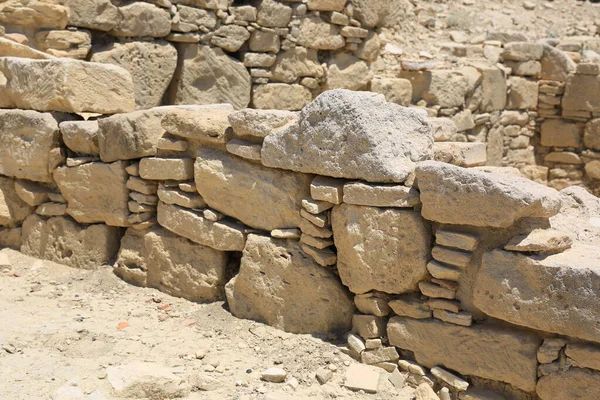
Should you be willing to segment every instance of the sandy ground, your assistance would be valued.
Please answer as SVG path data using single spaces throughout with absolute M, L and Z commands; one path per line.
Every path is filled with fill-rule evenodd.
M 116 277 L 108 265 L 93 271 L 79 270 L 25 256 L 12 250 L 4 249 L 0 253 L 8 256 L 12 267 L 0 267 L 0 396 L 1 400 L 68 398 L 58 396 L 60 387 L 77 387 L 85 394 L 103 395 L 107 399 L 116 398 L 107 377 L 107 368 L 137 360 L 161 364 L 191 383 L 194 389 L 186 399 L 316 399 L 335 398 L 398 399 L 398 393 L 385 378 L 387 374 L 382 370 L 379 393 L 373 395 L 352 392 L 342 386 L 347 365 L 356 362 L 339 350 L 333 342 L 306 335 L 292 335 L 252 321 L 238 319 L 229 314 L 223 303 L 199 304 L 168 296 L 155 290 L 128 285 Z M 271 367 L 281 367 L 287 371 L 287 383 L 271 383 L 260 381 L 262 371 Z M 315 373 L 320 366 L 335 370 L 331 381 L 322 386 L 315 380 Z

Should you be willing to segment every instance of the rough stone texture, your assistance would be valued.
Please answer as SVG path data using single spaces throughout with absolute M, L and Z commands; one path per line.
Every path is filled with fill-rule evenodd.
M 510 89 L 508 97 L 507 108 L 510 109 L 519 109 L 523 110 L 536 108 L 538 103 L 538 83 L 534 80 L 530 80 L 520 77 L 513 76 L 509 80 L 509 85 Z
M 249 235 L 243 254 L 239 274 L 227 284 L 226 289 L 228 303 L 233 314 L 238 317 L 258 320 L 288 332 L 299 333 L 313 333 L 344 332 L 350 329 L 354 306 L 347 291 L 332 272 L 320 266 L 304 254 L 295 241 L 275 239 L 256 235 Z
M 578 148 L 581 141 L 583 126 L 562 120 L 551 119 L 543 122 L 541 126 L 541 145 L 551 147 L 571 147 Z
M 50 59 L 54 58 L 52 55 L 36 50 L 26 45 L 21 44 L 12 40 L 0 36 L 0 57 L 17 57 L 35 59 Z
M 243 251 L 245 242 L 244 226 L 228 221 L 212 222 L 194 211 L 174 205 L 170 205 L 160 202 L 157 209 L 157 217 L 158 223 L 170 231 L 191 240 L 191 241 L 223 251 Z
M 387 209 L 343 204 L 335 207 L 332 212 L 332 223 L 335 244 L 338 250 L 338 270 L 342 281 L 354 293 L 365 293 L 371 290 L 378 290 L 388 293 L 403 293 L 417 290 L 417 284 L 427 276 L 426 264 L 430 256 L 430 228 L 417 212 L 392 209 Z
M 144 109 L 159 106 L 177 67 L 177 52 L 174 46 L 165 41 L 160 40 L 149 42 L 137 41 L 122 43 L 115 43 L 105 46 L 95 47 L 90 61 L 117 65 L 130 72 L 133 81 L 136 107 L 138 109 Z
M 171 295 L 185 298 L 191 301 L 202 302 L 216 301 L 224 298 L 224 286 L 226 282 L 227 253 L 210 248 L 190 241 L 163 229 L 157 228 L 149 231 L 136 231 L 129 228 L 121 240 L 121 246 L 115 268 L 115 273 L 125 280 L 138 285 L 156 288 Z
M 567 80 L 568 74 L 576 69 L 576 64 L 568 54 L 544 43 L 543 57 L 540 59 L 542 67 L 541 79 L 563 82 Z
M 68 25 L 73 26 L 103 31 L 109 31 L 114 28 L 118 21 L 118 8 L 112 4 L 110 0 L 88 0 L 84 1 L 76 0 L 59 0 L 55 2 L 68 8 L 69 14 Z
M 376 185 L 359 182 L 354 182 L 343 185 L 343 202 L 347 204 L 361 205 L 379 207 L 412 207 L 420 203 L 419 198 L 419 193 L 416 189 L 401 185 Z
M 265 110 L 243 109 L 229 114 L 228 119 L 231 126 L 236 135 L 257 137 L 261 139 L 276 131 L 284 129 L 298 120 L 298 113 L 282 110 Z
M 304 47 L 321 50 L 334 50 L 343 48 L 345 44 L 345 40 L 340 34 L 340 29 L 337 25 L 330 24 L 324 21 L 319 17 L 314 15 L 310 15 L 302 20 L 299 30 L 298 44 Z
M 133 85 L 130 74 L 125 70 L 117 66 L 66 59 L 36 60 L 10 57 L 0 59 L 0 74 L 6 78 L 6 82 L 0 88 L 0 107 L 11 108 L 31 109 L 41 111 L 86 112 L 108 114 L 133 111 L 135 106 Z
M 169 180 L 184 181 L 193 179 L 194 175 L 194 160 L 190 158 L 171 158 L 149 157 L 141 160 L 139 166 L 140 177 L 149 180 Z
M 15 180 L 6 177 L 0 176 L 0 226 L 8 227 L 12 228 L 20 224 L 27 216 L 33 212 L 33 207 L 30 206 L 19 197 L 15 188 Z
M 376 77 L 371 82 L 370 90 L 377 93 L 383 94 L 388 102 L 396 103 L 402 106 L 407 106 L 411 103 L 413 87 L 411 83 L 408 79 L 396 78 Z
M 155 5 L 143 2 L 134 2 L 117 7 L 119 15 L 115 26 L 110 32 L 113 36 L 136 37 L 142 37 L 146 36 L 157 37 L 163 37 L 168 35 L 171 30 L 171 19 L 168 11 Z
M 23 223 L 22 232 L 23 237 L 22 241 L 21 252 L 34 257 L 49 260 L 77 268 L 90 269 L 113 262 L 119 249 L 120 232 L 118 228 L 102 224 L 84 225 L 78 224 L 68 217 L 53 217 L 47 220 L 35 214 L 28 217 Z
M 573 365 L 583 368 L 588 368 L 600 371 L 600 347 L 581 343 L 568 343 L 565 353 Z
M 287 83 L 293 83 L 298 79 L 304 77 L 314 77 L 316 78 L 324 76 L 324 71 L 319 61 L 316 50 L 297 46 L 288 50 L 280 52 L 277 56 L 272 71 L 272 80 Z
M 551 228 L 569 233 L 575 242 L 596 246 L 600 243 L 600 224 L 598 220 L 600 213 L 600 199 L 581 187 L 570 187 L 563 189 L 560 193 L 560 197 L 562 201 L 562 206 L 559 213 L 550 219 Z
M 600 374 L 596 371 L 579 368 L 572 368 L 567 371 L 551 374 L 540 378 L 537 385 L 536 392 L 541 400 L 553 400 L 557 399 L 572 400 L 595 399 L 600 398 Z
M 171 369 L 159 364 L 154 363 L 150 363 L 134 360 L 115 366 L 111 366 L 106 369 L 107 376 L 107 380 L 114 390 L 115 395 L 122 398 L 145 398 L 168 399 L 185 397 L 190 393 L 191 389 L 190 385 L 181 377 L 172 373 Z
M 48 195 L 50 191 L 48 188 L 42 185 L 35 182 L 24 180 L 16 180 L 14 183 L 16 194 L 26 203 L 31 206 L 37 206 L 47 201 L 48 201 Z
M 381 96 L 344 90 L 332 90 L 322 94 L 309 105 L 302 110 L 298 123 L 281 132 L 275 133 L 266 137 L 262 148 L 262 163 L 267 166 L 323 175 L 379 182 L 400 182 L 407 178 L 417 162 L 431 157 L 433 141 L 431 128 L 421 112 L 386 102 Z
M 205 143 L 224 144 L 230 140 L 232 133 L 228 117 L 232 110 L 226 109 L 209 109 L 208 106 L 205 110 L 181 110 L 166 114 L 162 120 L 162 127 L 168 132 L 174 135 L 199 141 Z
M 197 189 L 209 206 L 227 215 L 231 216 L 252 227 L 270 231 L 274 229 L 298 227 L 301 219 L 299 211 L 302 207 L 302 199 L 309 196 L 309 188 L 312 176 L 293 172 L 266 168 L 260 165 L 239 158 L 233 157 L 222 151 L 205 147 L 201 147 L 198 151 L 198 156 L 195 166 L 195 178 Z
M 565 110 L 574 110 L 594 112 L 600 112 L 600 75 L 587 75 L 577 74 L 568 76 L 562 101 L 562 108 Z
M 251 83 L 250 75 L 242 63 L 226 55 L 221 49 L 195 44 L 184 44 L 179 51 L 180 64 L 169 89 L 167 97 L 170 104 L 209 104 L 228 103 L 239 109 L 247 107 L 250 101 Z
M 585 147 L 590 148 L 596 150 L 600 150 L 600 118 L 591 120 L 587 123 L 585 128 L 584 135 L 584 143 Z
M 250 34 L 247 29 L 241 26 L 233 25 L 221 25 L 213 34 L 211 41 L 212 45 L 220 47 L 229 52 L 234 52 L 238 51 L 249 38 Z
M 91 47 L 91 32 L 83 30 L 79 31 L 61 30 L 51 30 L 49 31 L 42 31 L 35 34 L 34 39 L 39 49 L 57 57 L 62 57 L 78 59 L 86 59 L 88 53 Z
M 382 27 L 388 27 L 402 20 L 407 12 L 413 8 L 408 0 L 353 0 L 352 4 L 354 8 L 354 15 L 361 23 L 364 28 Z
M 59 126 L 64 143 L 70 150 L 83 155 L 99 155 L 98 136 L 98 132 L 99 126 L 97 121 L 66 121 L 59 124 Z
M 442 223 L 498 227 L 508 227 L 520 218 L 527 217 L 551 217 L 557 213 L 561 205 L 559 194 L 555 190 L 522 178 L 476 171 L 432 161 L 427 161 L 417 165 L 417 177 L 423 205 L 422 214 L 424 218 Z
M 22 231 L 21 227 L 17 228 L 10 228 L 6 229 L 0 228 L 0 246 L 16 250 L 20 250 L 21 245 Z
M 54 172 L 54 178 L 62 194 L 68 202 L 67 213 L 80 223 L 91 223 L 102 222 L 112 226 L 128 226 L 127 219 L 129 215 L 128 204 L 129 199 L 126 184 L 128 175 L 125 169 L 127 163 L 120 161 L 109 164 L 99 163 L 89 163 L 74 167 L 59 167 Z
M 553 229 L 536 229 L 527 234 L 514 237 L 508 242 L 504 248 L 505 250 L 523 252 L 552 253 L 559 253 L 571 247 L 573 240 L 569 234 Z
M 0 25 L 18 25 L 25 28 L 48 29 L 64 29 L 67 24 L 69 15 L 67 8 L 57 4 L 51 4 L 50 2 L 32 1 L 25 2 L 16 0 L 10 0 L 0 4 Z
M 431 70 L 430 84 L 422 94 L 423 99 L 430 105 L 438 105 L 442 107 L 456 107 L 463 106 L 468 89 L 468 82 L 467 77 L 458 71 L 446 70 Z
M 372 76 L 367 63 L 358 58 L 346 53 L 337 53 L 328 60 L 328 71 L 326 81 L 324 86 L 324 90 L 340 89 L 357 90 L 363 90 L 367 88 Z
M 252 99 L 253 106 L 259 109 L 278 109 L 294 111 L 300 110 L 312 100 L 312 93 L 304 86 L 296 84 L 291 85 L 279 83 L 268 83 L 270 84 L 258 85 L 253 88 Z
M 438 143 L 434 143 L 434 156 L 435 160 L 459 166 L 470 167 L 479 165 L 483 165 L 487 162 L 486 144 L 476 142 L 472 143 L 454 142 L 440 142 Z
M 505 382 L 530 393 L 535 389 L 537 369 L 536 352 L 542 340 L 534 333 L 486 324 L 478 324 L 466 327 L 441 322 L 433 319 L 425 320 L 417 320 L 401 317 L 392 317 L 389 322 L 387 330 L 390 344 L 414 352 L 417 362 L 425 367 L 442 366 L 465 375 L 472 375 Z
M 0 110 L 0 174 L 36 181 L 47 182 L 52 182 L 52 170 L 56 167 L 57 161 L 53 156 L 53 151 L 59 147 L 60 135 L 57 121 L 52 114 L 26 110 Z
M 473 287 L 473 298 L 475 306 L 491 316 L 519 325 L 548 332 L 553 332 L 600 343 L 600 328 L 597 323 L 600 314 L 595 297 L 589 294 L 600 291 L 600 256 L 595 247 L 585 246 L 575 246 L 565 252 L 547 256 L 530 256 L 499 250 L 495 250 L 485 254 Z

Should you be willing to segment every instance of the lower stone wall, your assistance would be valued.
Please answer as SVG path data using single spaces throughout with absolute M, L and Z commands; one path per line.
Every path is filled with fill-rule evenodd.
M 228 105 L 162 107 L 83 120 L 78 114 L 4 108 L 0 115 L 0 246 L 14 247 L 30 255 L 85 269 L 108 263 L 124 281 L 200 302 L 225 300 L 234 316 L 263 322 L 289 332 L 322 335 L 334 334 L 345 341 L 341 348 L 361 363 L 349 367 L 345 384 L 351 390 L 376 391 L 380 370 L 400 389 L 406 385 L 416 386 L 420 396 L 443 399 L 503 398 L 536 399 L 592 399 L 600 397 L 600 341 L 598 296 L 600 287 L 600 200 L 579 186 L 557 190 L 521 177 L 514 168 L 485 167 L 485 144 L 445 144 L 445 149 L 433 144 L 435 135 L 450 135 L 454 127 L 418 109 L 401 107 L 374 93 L 334 90 L 323 93 L 300 112 L 243 109 L 236 112 Z

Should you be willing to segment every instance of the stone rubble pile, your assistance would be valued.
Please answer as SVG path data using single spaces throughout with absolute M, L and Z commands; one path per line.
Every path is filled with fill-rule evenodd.
M 342 348 L 359 362 L 346 370 L 346 388 L 375 393 L 383 373 L 401 391 L 405 385 L 415 387 L 418 397 L 432 399 L 471 399 L 491 388 L 498 396 L 549 399 L 599 398 L 600 362 L 595 361 L 600 348 L 598 293 L 600 289 L 600 200 L 582 188 L 554 189 L 515 175 L 513 169 L 478 165 L 466 168 L 464 158 L 436 161 L 435 137 L 453 130 L 454 124 L 428 116 L 427 112 L 389 102 L 377 94 L 337 89 L 325 92 L 300 111 L 234 109 L 230 104 L 165 106 L 134 111 L 134 91 L 111 92 L 112 102 L 103 98 L 112 83 L 59 93 L 51 88 L 66 75 L 50 74 L 35 78 L 48 81 L 39 91 L 18 80 L 11 82 L 11 93 L 26 98 L 6 105 L 28 104 L 38 109 L 5 108 L 0 113 L 0 246 L 16 248 L 27 254 L 84 269 L 109 263 L 123 280 L 202 303 L 225 299 L 234 316 L 260 321 L 289 332 L 344 335 L 348 344 Z M 130 81 L 128 73 L 109 65 L 70 60 L 51 60 L 61 72 L 93 70 Z M 276 371 L 263 379 L 287 379 Z M 34 66 L 47 61 L 18 61 Z M 325 371 L 318 379 L 328 381 Z

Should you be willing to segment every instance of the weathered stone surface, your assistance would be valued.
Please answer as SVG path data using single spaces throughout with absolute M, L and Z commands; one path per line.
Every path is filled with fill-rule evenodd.
M 308 0 L 307 6 L 309 10 L 324 11 L 342 11 L 347 0 Z
M 162 365 L 154 363 L 149 363 L 133 360 L 123 364 L 107 368 L 107 380 L 111 385 L 116 395 L 122 398 L 150 398 L 152 397 L 166 399 L 185 397 L 190 393 L 191 388 L 189 384 L 181 377 L 172 373 L 170 369 Z
M 557 119 L 550 119 L 543 122 L 541 126 L 541 145 L 551 147 L 573 147 L 578 148 L 580 144 L 583 129 L 583 125 L 569 122 Z
M 157 209 L 157 217 L 158 223 L 170 231 L 200 244 L 211 247 L 217 250 L 226 251 L 240 251 L 244 249 L 245 239 L 244 228 L 242 225 L 233 223 L 228 221 L 214 222 L 207 219 L 200 214 L 188 209 L 183 208 L 175 205 L 170 205 L 160 202 Z
M 139 232 L 129 229 L 121 240 L 121 246 L 115 268 L 115 273 L 127 281 L 143 286 L 156 288 L 171 295 L 185 298 L 192 301 L 215 301 L 224 298 L 224 286 L 226 282 L 227 253 L 198 244 L 160 228 L 156 228 L 152 230 Z
M 600 371 L 600 347 L 583 343 L 568 343 L 565 353 L 573 365 L 583 368 L 588 368 Z
M 361 313 L 366 314 L 378 316 L 387 316 L 391 311 L 387 300 L 385 295 L 381 295 L 375 292 L 376 293 L 367 293 L 363 295 L 358 295 L 354 296 L 354 302 L 357 308 Z
M 262 85 L 254 85 L 252 95 L 252 102 L 253 106 L 259 109 L 278 109 L 296 111 L 301 109 L 312 100 L 312 93 L 304 86 L 296 84 L 269 83 Z
M 162 127 L 168 132 L 174 135 L 196 140 L 206 143 L 223 144 L 228 142 L 232 136 L 232 132 L 228 118 L 232 110 L 222 109 L 207 109 L 201 110 L 180 110 L 166 114 L 162 120 Z
M 258 320 L 288 332 L 299 333 L 314 333 L 343 332 L 349 330 L 354 306 L 347 291 L 332 272 L 318 265 L 310 258 L 304 255 L 297 242 L 255 235 L 249 235 L 243 254 L 239 274 L 226 285 L 227 300 L 233 314 L 238 317 Z
M 220 47 L 225 50 L 231 52 L 238 51 L 250 37 L 250 34 L 245 27 L 236 25 L 222 25 L 214 32 L 211 41 L 212 45 Z
M 510 89 L 508 96 L 507 109 L 519 109 L 524 110 L 537 108 L 538 98 L 538 85 L 537 81 L 525 79 L 521 77 L 513 76 L 508 81 Z
M 11 57 L 0 58 L 0 74 L 6 78 L 6 82 L 0 89 L 0 107 L 30 109 L 42 111 L 87 112 L 108 114 L 132 111 L 134 107 L 133 85 L 130 74 L 125 70 L 117 66 L 66 59 L 35 60 Z
M 347 53 L 337 53 L 328 59 L 328 70 L 324 90 L 342 89 L 355 90 L 364 90 L 372 79 L 372 75 L 366 62 Z
M 573 240 L 569 234 L 553 229 L 536 229 L 527 234 L 514 237 L 504 246 L 504 250 L 523 252 L 550 253 L 559 253 L 571 247 Z
M 387 27 L 392 25 L 403 19 L 406 13 L 412 10 L 412 5 L 406 0 L 353 0 L 352 4 L 354 8 L 354 16 L 360 21 L 362 26 L 366 28 L 381 27 Z
M 184 44 L 180 51 L 181 65 L 174 77 L 167 95 L 170 104 L 209 104 L 228 103 L 239 109 L 247 107 L 250 101 L 251 83 L 250 75 L 242 63 L 226 55 L 221 49 L 197 44 Z
M 0 25 L 18 25 L 26 28 L 45 29 L 64 29 L 67 24 L 69 16 L 68 9 L 58 4 L 53 4 L 49 2 L 35 1 L 26 1 L 10 0 L 0 4 Z
M 15 188 L 15 181 L 10 178 L 0 176 L 0 226 L 8 227 L 12 228 L 20 224 L 27 216 L 33 212 L 33 208 L 20 198 Z
M 381 96 L 344 90 L 334 90 L 323 93 L 309 105 L 302 110 L 299 122 L 283 131 L 267 136 L 264 142 L 262 152 L 262 163 L 267 166 L 323 175 L 379 182 L 402 182 L 414 168 L 415 162 L 430 158 L 432 154 L 433 139 L 431 129 L 421 112 L 386 102 Z
M 345 44 L 345 40 L 340 34 L 340 28 L 337 26 L 326 22 L 319 17 L 314 15 L 303 18 L 300 27 L 300 31 L 298 39 L 298 44 L 304 47 L 321 50 L 334 50 L 342 48 Z
M 49 59 L 54 58 L 52 55 L 36 50 L 28 46 L 0 36 L 0 57 L 17 57 L 35 59 Z
M 341 204 L 343 200 L 343 190 L 346 183 L 344 180 L 320 176 L 316 176 L 311 183 L 310 187 L 310 191 L 312 199 L 318 201 L 322 201 L 335 204 Z
M 563 110 L 573 110 L 595 112 L 600 112 L 600 75 L 588 75 L 577 74 L 573 75 L 570 75 L 567 79 L 565 90 L 562 101 L 562 106 Z
M 389 305 L 395 314 L 400 316 L 404 316 L 416 319 L 432 318 L 432 311 L 418 295 L 413 294 L 409 294 L 394 299 L 389 302 Z
M 378 391 L 381 369 L 371 366 L 356 363 L 352 363 L 348 368 L 346 372 L 344 386 L 349 389 L 355 391 L 363 391 L 367 393 L 375 393 Z
M 600 397 L 600 374 L 596 371 L 580 368 L 572 368 L 564 372 L 554 373 L 540 378 L 537 385 L 536 392 L 541 400 L 549 400 L 562 399 L 566 400 L 587 399 L 595 399 Z
M 21 227 L 16 228 L 0 228 L 0 246 L 16 250 L 20 250 L 21 245 L 22 231 Z
M 502 55 L 503 60 L 520 61 L 538 60 L 542 58 L 543 53 L 544 49 L 542 44 L 538 43 L 520 42 L 505 43 Z
M 35 211 L 38 215 L 49 217 L 54 216 L 62 216 L 66 215 L 67 204 L 61 203 L 51 202 L 47 202 L 38 206 Z
M 37 215 L 31 215 L 23 223 L 22 231 L 23 238 L 21 252 L 34 257 L 49 260 L 77 268 L 92 269 L 102 265 L 112 263 L 118 253 L 120 236 L 119 228 L 107 226 L 103 224 L 83 225 L 78 224 L 68 217 L 53 217 L 47 220 Z
M 257 22 L 260 25 L 266 27 L 286 27 L 290 21 L 293 11 L 291 7 L 272 0 L 261 0 L 258 5 Z
M 544 43 L 543 55 L 540 61 L 542 66 L 541 79 L 562 82 L 566 81 L 569 74 L 576 69 L 576 64 L 568 54 Z
M 412 84 L 408 79 L 396 78 L 376 77 L 371 82 L 371 91 L 378 93 L 383 94 L 388 102 L 396 103 L 402 106 L 406 106 L 410 105 L 412 97 Z
M 272 69 L 272 80 L 287 83 L 293 83 L 300 78 L 305 77 L 321 77 L 325 74 L 317 56 L 317 50 L 298 46 L 281 52 L 277 55 L 275 63 Z
M 229 114 L 228 119 L 231 126 L 236 135 L 257 137 L 263 138 L 272 133 L 284 129 L 298 120 L 298 113 L 282 110 L 266 110 L 244 109 Z
M 275 53 L 279 52 L 280 48 L 280 41 L 279 36 L 275 32 L 256 30 L 251 35 L 249 42 L 249 47 L 251 51 L 260 52 L 270 52 Z
M 158 189 L 158 196 L 161 201 L 167 204 L 175 204 L 186 208 L 195 209 L 205 208 L 207 204 L 206 203 L 201 196 L 196 193 L 188 193 L 175 188 L 171 189 L 163 188 Z
M 597 118 L 590 121 L 586 124 L 584 134 L 584 143 L 585 147 L 590 148 L 596 150 L 600 150 L 600 118 Z
M 114 43 L 104 46 L 93 47 L 91 61 L 116 65 L 121 67 L 130 72 L 133 81 L 136 109 L 144 109 L 159 106 L 175 72 L 177 61 L 177 52 L 174 46 L 165 41 L 159 40 L 150 42 L 142 41 L 134 41 L 122 43 Z
M 427 161 L 417 165 L 417 177 L 423 205 L 422 214 L 424 218 L 442 223 L 481 226 L 508 227 L 522 217 L 550 217 L 558 212 L 561 204 L 560 197 L 556 191 L 526 179 L 476 171 L 432 161 Z
M 139 169 L 140 177 L 144 179 L 155 180 L 171 180 L 184 181 L 192 179 L 194 176 L 194 160 L 190 158 L 171 158 L 150 157 L 141 159 Z
M 75 31 L 65 30 L 52 30 L 48 31 L 42 31 L 35 34 L 34 39 L 39 49 L 57 57 L 62 57 L 78 59 L 85 59 L 91 47 L 91 32 L 84 30 Z
M 332 212 L 332 223 L 335 244 L 338 250 L 338 270 L 342 281 L 354 293 L 364 293 L 374 289 L 388 293 L 403 293 L 417 290 L 417 283 L 427 276 L 426 264 L 429 258 L 430 240 L 430 229 L 418 213 L 410 211 L 387 209 L 343 204 L 335 207 Z
M 24 180 L 15 180 L 15 190 L 17 195 L 26 203 L 31 206 L 37 206 L 47 201 L 50 190 L 46 187 L 35 182 Z
M 67 213 L 80 223 L 91 223 L 102 222 L 112 226 L 128 226 L 127 219 L 129 215 L 128 205 L 129 197 L 126 182 L 129 177 L 125 170 L 126 162 L 116 162 L 109 164 L 93 162 L 74 167 L 59 167 L 54 172 L 54 178 L 62 194 L 68 202 Z
M 347 204 L 361 205 L 379 207 L 412 207 L 419 204 L 419 193 L 416 189 L 407 187 L 403 185 L 377 185 L 359 182 L 352 182 L 344 185 L 343 192 L 343 202 Z
M 594 247 L 579 245 L 562 253 L 546 256 L 530 256 L 499 250 L 490 251 L 484 255 L 481 267 L 476 277 L 473 289 L 474 305 L 489 315 L 520 325 L 548 332 L 553 332 L 596 342 L 600 342 L 600 329 L 596 322 L 600 316 L 595 297 L 589 295 L 600 290 L 600 256 Z
M 155 5 L 143 2 L 134 2 L 117 7 L 119 15 L 115 27 L 109 32 L 114 36 L 137 37 L 149 36 L 154 37 L 163 37 L 169 34 L 171 29 L 171 19 L 168 11 Z
M 59 126 L 64 143 L 70 150 L 83 155 L 99 155 L 98 134 L 99 125 L 97 121 L 66 121 L 60 123 Z
M 469 167 L 486 164 L 487 159 L 486 144 L 475 142 L 471 143 L 459 142 L 438 142 L 434 144 L 434 158 L 435 160 L 459 166 Z
M 422 93 L 422 97 L 431 105 L 439 105 L 442 107 L 458 107 L 463 106 L 468 89 L 468 81 L 467 77 L 458 71 L 448 70 L 432 70 L 429 86 Z
M 494 65 L 483 62 L 471 62 L 470 65 L 478 70 L 482 75 L 481 87 L 482 91 L 481 93 L 482 97 L 479 107 L 480 111 L 489 112 L 502 110 L 506 107 L 507 98 L 506 94 L 507 90 L 507 84 L 504 72 Z
M 0 110 L 0 174 L 42 182 L 52 182 L 52 170 L 56 167 L 57 161 L 53 156 L 53 150 L 58 149 L 60 144 L 60 134 L 57 121 L 52 114 L 26 110 Z
M 68 10 L 68 25 L 73 26 L 86 28 L 103 31 L 109 31 L 114 28 L 118 21 L 119 14 L 117 7 L 112 4 L 109 0 L 89 0 L 85 1 L 73 0 L 56 0 L 55 3 L 65 6 Z
M 202 146 L 198 151 L 198 156 L 195 166 L 195 180 L 198 191 L 210 207 L 231 216 L 252 227 L 269 231 L 279 228 L 291 228 L 299 226 L 301 218 L 300 213 L 302 199 L 309 196 L 309 187 L 312 177 L 308 175 L 268 168 L 231 156 L 224 152 Z
M 478 235 L 466 232 L 453 231 L 445 229 L 439 229 L 435 232 L 436 238 L 436 244 L 439 244 L 443 246 L 454 248 L 467 251 L 474 251 L 480 241 Z
M 401 317 L 393 317 L 388 324 L 388 336 L 391 344 L 400 348 L 413 351 L 417 362 L 429 368 L 440 365 L 466 375 L 472 375 L 508 383 L 527 392 L 535 390 L 537 369 L 536 351 L 542 340 L 534 333 L 485 324 L 478 324 L 468 327 L 445 323 L 433 319 L 417 320 Z

